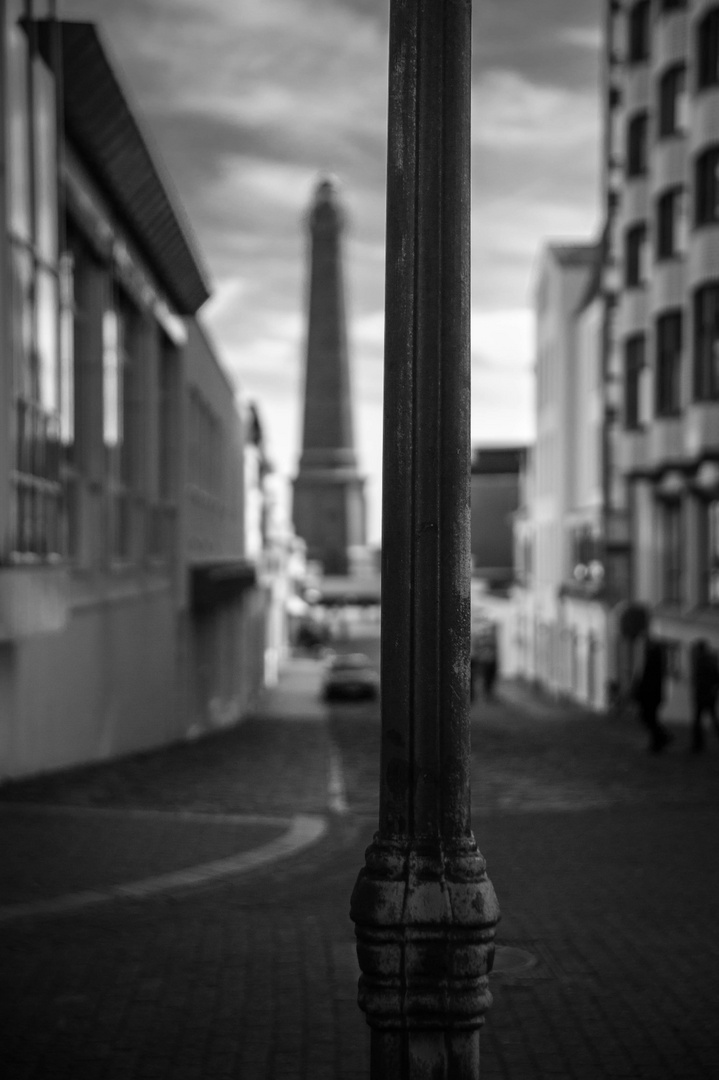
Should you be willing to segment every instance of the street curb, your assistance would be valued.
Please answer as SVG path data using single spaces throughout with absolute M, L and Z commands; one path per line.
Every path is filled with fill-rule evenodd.
M 48 900 L 0 906 L 0 925 L 20 919 L 68 914 L 108 901 L 122 899 L 141 900 L 157 894 L 204 885 L 226 877 L 244 874 L 296 853 L 318 842 L 327 833 L 328 825 L 326 818 L 316 815 L 299 814 L 294 817 L 283 835 L 255 849 L 226 858 L 100 890 L 89 890 L 64 895 Z M 253 815 L 247 818 L 255 823 L 261 819 Z M 232 815 L 236 821 L 241 821 L 242 815 Z M 277 823 L 276 817 L 267 822 Z

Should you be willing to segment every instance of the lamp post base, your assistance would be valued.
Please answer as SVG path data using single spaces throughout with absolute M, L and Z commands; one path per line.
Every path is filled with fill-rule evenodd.
M 479 1031 L 491 1002 L 488 980 L 494 953 L 494 929 L 499 918 L 498 904 L 483 859 L 472 837 L 460 841 L 448 851 L 435 840 L 381 840 L 378 835 L 366 853 L 366 866 L 361 870 L 351 899 L 351 914 L 356 926 L 358 960 L 362 973 L 359 983 L 359 1003 L 372 1029 L 372 1078 L 400 1080 L 477 1080 L 479 1073 Z

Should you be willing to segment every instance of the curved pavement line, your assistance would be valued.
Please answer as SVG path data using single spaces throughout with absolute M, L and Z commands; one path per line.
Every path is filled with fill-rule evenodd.
M 292 820 L 287 832 L 264 845 L 237 855 L 125 884 L 68 894 L 48 900 L 0 906 L 0 924 L 22 918 L 69 913 L 103 902 L 120 899 L 142 899 L 159 893 L 201 885 L 226 877 L 246 873 L 300 851 L 320 840 L 327 833 L 328 824 L 326 818 L 316 815 L 297 814 Z
M 170 808 L 141 808 L 126 806 L 99 806 L 92 804 L 64 804 L 0 801 L 0 817 L 5 810 L 17 813 L 40 816 L 95 817 L 147 820 L 168 820 L 213 825 L 218 823 L 231 825 L 258 824 L 266 824 L 272 826 L 289 826 L 292 819 L 286 816 L 277 816 L 243 813 L 219 813 L 211 809 L 187 811 Z

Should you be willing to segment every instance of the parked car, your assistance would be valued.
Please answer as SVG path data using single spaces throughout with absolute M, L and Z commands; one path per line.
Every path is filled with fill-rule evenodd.
M 368 657 L 361 653 L 350 653 L 348 654 L 334 654 L 327 664 L 322 684 L 322 696 L 324 700 L 343 699 L 375 699 L 379 691 L 379 678 Z

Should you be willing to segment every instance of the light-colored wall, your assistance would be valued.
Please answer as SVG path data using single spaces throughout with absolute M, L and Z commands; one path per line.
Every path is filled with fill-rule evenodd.
M 63 630 L 29 635 L 0 644 L 0 780 L 71 766 L 147 749 L 182 738 L 185 733 L 176 682 L 176 648 L 174 604 L 168 585 L 149 590 L 128 589 L 125 596 L 109 595 L 69 606 Z
M 577 485 L 575 469 L 578 444 L 585 436 L 576 408 L 582 373 L 577 371 L 582 341 L 578 340 L 574 316 L 583 292 L 587 286 L 590 269 L 585 265 L 562 265 L 549 247 L 541 263 L 537 295 L 543 298 L 537 310 L 537 378 L 541 389 L 537 396 L 537 436 L 533 460 L 535 473 L 535 501 L 531 516 L 535 520 L 536 550 L 535 583 L 540 588 L 555 590 L 569 574 L 569 547 L 564 524 L 565 516 L 575 500 Z
M 603 301 L 598 297 L 579 313 L 576 320 L 576 380 L 570 416 L 574 417 L 572 458 L 575 463 L 574 482 L 571 494 L 571 509 L 587 513 L 587 519 L 594 521 L 601 508 L 603 496 L 602 456 L 603 390 L 601 375 L 601 350 L 603 311 Z
M 244 432 L 236 388 L 223 368 L 215 350 L 202 326 L 197 320 L 189 319 L 185 321 L 188 336 L 185 357 L 184 429 L 185 433 L 185 485 L 186 499 L 184 528 L 186 557 L 189 563 L 206 561 L 219 558 L 240 559 L 245 555 L 244 521 Z M 215 463 L 218 486 L 216 491 L 211 492 L 192 482 L 190 471 L 189 417 L 192 392 L 198 395 L 217 424 L 219 454 Z
M 261 570 L 261 550 L 246 551 L 245 500 L 248 492 L 244 423 L 237 389 L 223 366 L 212 341 L 198 320 L 186 320 L 188 340 L 184 355 L 183 440 L 183 498 L 181 506 L 181 527 L 185 566 L 184 593 L 178 623 L 179 645 L 187 729 L 193 736 L 238 722 L 250 709 L 264 681 L 270 595 L 261 583 L 247 585 L 243 590 L 222 598 L 208 610 L 193 609 L 190 579 L 194 568 L 224 563 L 242 563 L 249 555 Z M 193 463 L 192 412 L 199 406 L 204 416 L 214 429 L 212 485 L 197 482 L 198 470 Z
M 525 586 L 515 588 L 512 601 L 514 610 L 512 654 L 518 673 L 594 709 L 606 705 L 608 673 L 606 616 L 601 602 L 568 599 L 561 588 L 571 576 L 571 529 L 579 524 L 601 524 L 603 391 L 601 376 L 601 342 L 603 311 L 598 299 L 577 311 L 589 284 L 592 268 L 587 259 L 566 258 L 548 246 L 540 262 L 536 291 L 537 437 L 531 460 L 531 474 L 526 485 L 527 507 L 517 528 L 534 538 L 534 566 Z
M 190 605 L 189 563 L 242 559 L 244 552 L 243 491 L 243 433 L 235 393 L 199 323 L 181 319 L 167 299 L 159 268 L 150 269 L 141 254 L 142 238 L 135 237 L 75 147 L 68 143 L 63 154 L 64 203 L 81 240 L 74 265 L 78 317 L 75 338 L 77 395 L 75 455 L 79 543 L 48 562 L 37 549 L 16 559 L 6 529 L 9 501 L 10 408 L 0 408 L 0 546 L 12 565 L 0 565 L 0 780 L 96 761 L 165 744 L 194 733 L 199 716 L 201 729 L 239 719 L 261 681 L 264 661 L 264 590 L 257 587 L 199 621 Z M 142 326 L 138 368 L 137 473 L 132 489 L 133 543 L 120 554 L 109 540 L 108 520 L 112 491 L 103 434 L 103 317 L 111 301 L 113 281 L 131 298 Z M 216 419 L 221 451 L 214 465 L 212 491 L 189 490 L 187 452 L 189 391 L 196 392 Z M 11 398 L 11 338 L 7 288 L 0 291 L 0 395 L 4 407 Z M 171 432 L 170 483 L 160 492 L 165 430 Z M 166 414 L 161 417 L 160 384 L 163 356 L 170 358 Z M 5 220 L 0 222 L 0 287 L 9 256 Z M 149 542 L 153 523 L 162 514 L 166 530 L 161 551 Z M 4 155 L 0 155 L 0 194 L 4 193 Z

